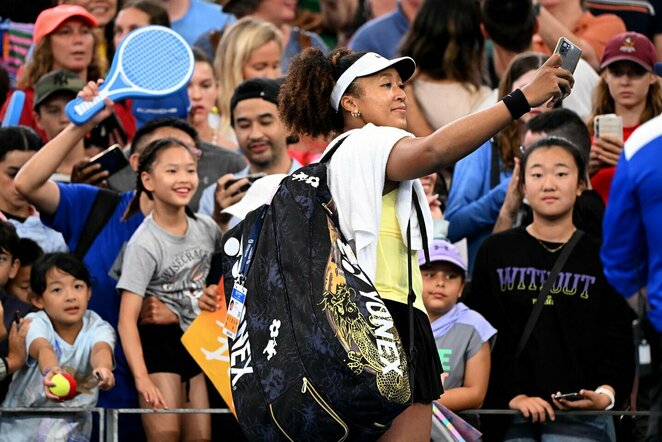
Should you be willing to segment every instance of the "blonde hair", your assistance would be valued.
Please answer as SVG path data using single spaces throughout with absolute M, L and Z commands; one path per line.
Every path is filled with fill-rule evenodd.
M 17 87 L 22 90 L 33 87 L 40 78 L 47 73 L 53 70 L 54 60 L 51 44 L 51 34 L 48 34 L 35 45 L 32 56 L 27 64 L 25 65 L 25 69 L 18 79 L 17 83 Z M 97 58 L 98 50 L 98 42 L 96 37 L 93 32 L 94 40 L 91 63 L 87 66 L 87 81 L 96 81 L 101 75 Z
M 587 121 L 587 125 L 591 135 L 594 135 L 594 130 L 593 121 L 596 115 L 615 113 L 615 102 L 609 91 L 609 88 L 602 75 L 594 90 L 593 110 Z M 646 99 L 646 105 L 639 118 L 639 123 L 641 124 L 653 118 L 662 113 L 662 81 L 658 78 L 650 87 Z
M 220 115 L 220 123 L 217 131 L 224 134 L 230 127 L 230 101 L 235 89 L 243 80 L 243 67 L 254 50 L 272 41 L 276 41 L 282 52 L 283 44 L 280 32 L 273 24 L 249 17 L 245 17 L 239 20 L 225 32 L 220 41 L 215 54 L 214 69 L 216 77 L 219 83 L 218 106 Z

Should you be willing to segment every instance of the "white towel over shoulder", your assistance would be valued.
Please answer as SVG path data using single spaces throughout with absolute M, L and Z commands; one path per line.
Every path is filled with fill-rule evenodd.
M 353 244 L 360 265 L 369 278 L 374 280 L 376 269 L 376 256 L 381 217 L 382 195 L 386 178 L 386 165 L 393 146 L 402 138 L 414 136 L 410 133 L 396 128 L 376 126 L 369 124 L 362 128 L 353 130 L 341 135 L 330 143 L 328 149 L 335 145 L 337 141 L 344 137 L 348 137 L 334 154 L 329 163 L 328 184 L 337 208 L 341 230 L 347 240 Z M 412 190 L 415 188 L 424 216 L 428 238 L 432 238 L 432 220 L 427 202 L 420 180 L 401 181 L 396 205 L 396 213 L 405 245 L 407 224 L 411 221 L 412 233 L 412 250 L 421 250 L 423 246 L 416 212 L 412 202 Z

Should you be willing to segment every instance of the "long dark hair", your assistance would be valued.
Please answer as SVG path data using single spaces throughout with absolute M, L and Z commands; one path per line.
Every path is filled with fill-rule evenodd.
M 435 79 L 447 79 L 469 83 L 476 88 L 480 87 L 483 61 L 484 40 L 480 27 L 480 10 L 477 0 L 444 0 L 442 1 L 426 1 L 421 6 L 414 21 L 403 39 L 400 49 L 401 55 L 409 56 L 416 60 L 419 70 Z
M 129 204 L 122 218 L 125 221 L 140 210 L 140 194 L 145 193 L 150 200 L 154 200 L 151 192 L 145 188 L 141 176 L 143 172 L 150 172 L 154 163 L 158 158 L 160 152 L 170 147 L 182 147 L 194 157 L 190 146 L 176 138 L 167 137 L 152 141 L 140 155 L 136 183 L 136 192 Z M 196 219 L 195 213 L 186 205 L 185 210 L 186 215 L 191 218 Z

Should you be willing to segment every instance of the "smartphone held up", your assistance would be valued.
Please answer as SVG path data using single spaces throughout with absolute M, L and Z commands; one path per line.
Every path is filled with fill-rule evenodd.
M 102 152 L 91 158 L 89 162 L 82 167 L 83 170 L 95 164 L 99 164 L 99 172 L 103 171 L 107 171 L 109 176 L 114 174 L 125 167 L 129 165 L 128 161 L 119 144 L 115 144 Z
M 577 46 L 569 40 L 562 36 L 558 41 L 554 53 L 560 54 L 562 62 L 562 67 L 572 73 L 574 73 L 577 65 L 582 54 L 582 50 Z
M 623 142 L 623 126 L 622 117 L 612 113 L 612 114 L 597 115 L 594 119 L 594 136 L 597 138 L 601 138 L 604 134 L 614 137 L 622 144 Z

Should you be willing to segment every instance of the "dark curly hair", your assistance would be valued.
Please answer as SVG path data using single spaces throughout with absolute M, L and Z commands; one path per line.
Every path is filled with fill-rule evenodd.
M 344 127 L 343 112 L 334 110 L 329 101 L 333 88 L 340 76 L 365 53 L 354 52 L 345 48 L 336 49 L 326 57 L 320 49 L 314 48 L 308 48 L 293 59 L 280 91 L 279 98 L 279 111 L 281 119 L 291 131 L 298 135 L 319 136 L 327 136 L 341 133 Z M 361 96 L 362 92 L 354 81 L 345 91 L 345 95 Z

